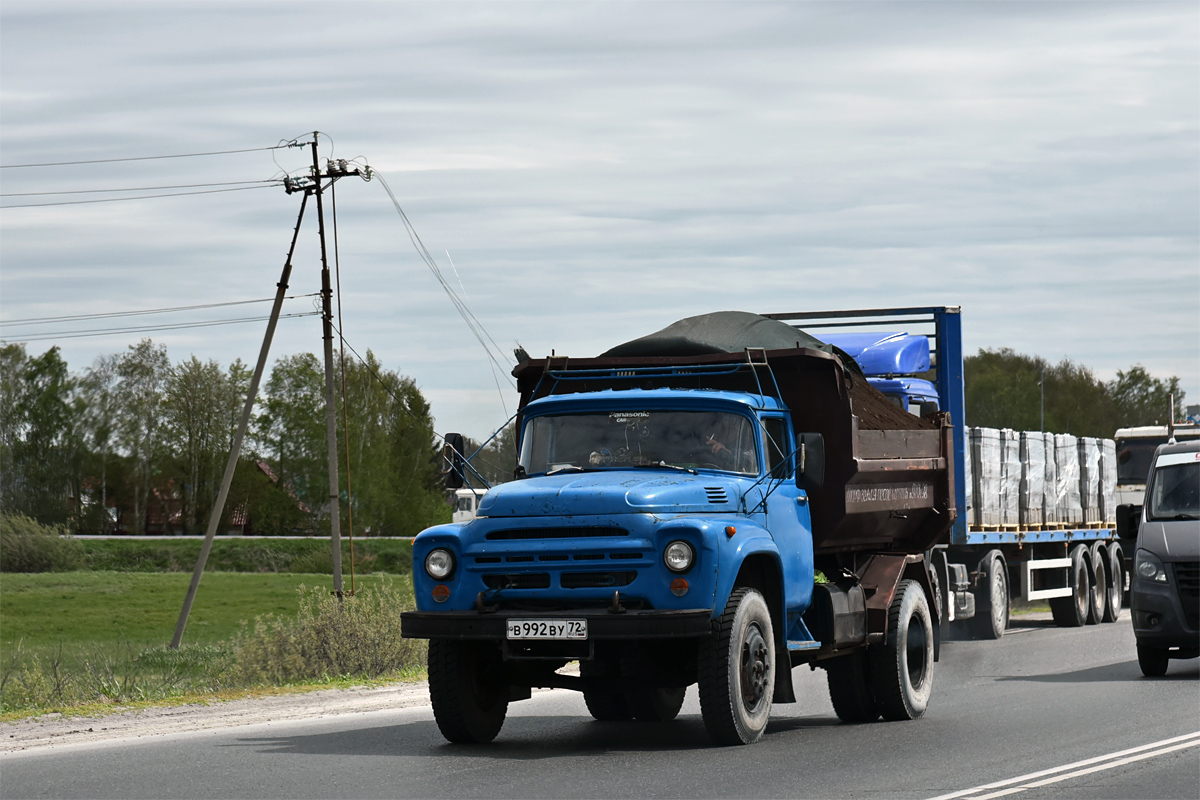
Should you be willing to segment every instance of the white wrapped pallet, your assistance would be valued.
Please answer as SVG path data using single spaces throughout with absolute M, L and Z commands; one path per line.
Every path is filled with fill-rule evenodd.
M 1040 527 L 1044 521 L 1045 456 L 1045 433 L 1028 432 L 1020 432 L 1020 459 L 1021 475 L 1019 512 L 1020 524 L 1029 527 Z
M 1000 430 L 1001 471 L 1000 507 L 1001 524 L 1015 526 L 1019 524 L 1020 488 L 1022 471 L 1020 457 L 1020 438 L 1018 433 L 1010 428 Z
M 1116 520 L 1116 506 L 1115 489 L 1117 481 L 1117 471 L 1115 441 L 1111 439 L 1101 439 L 1100 444 L 1101 461 L 1100 478 L 1100 499 L 1102 521 L 1111 526 L 1115 526 Z
M 1059 523 L 1076 524 L 1083 522 L 1083 514 L 1080 495 L 1080 470 L 1078 438 L 1069 434 L 1054 434 L 1057 477 L 1056 486 L 1056 503 L 1058 507 Z
M 971 445 L 971 428 L 967 428 L 964 432 L 964 489 L 966 506 L 965 511 L 965 518 L 968 526 L 972 526 L 977 524 L 975 513 L 976 506 L 972 464 L 974 451 Z
M 997 526 L 1001 524 L 1000 494 L 1001 484 L 1001 467 L 1000 430 L 981 427 L 970 429 L 975 503 L 975 517 L 974 524 L 978 526 Z
M 1059 509 L 1057 501 L 1057 473 L 1055 455 L 1055 435 L 1048 433 L 1044 433 L 1045 455 L 1044 464 L 1045 468 L 1043 518 L 1045 524 L 1053 524 L 1062 521 L 1059 516 Z
M 1097 523 L 1101 521 L 1100 496 L 1100 454 L 1099 439 L 1091 437 L 1081 437 L 1078 442 L 1080 469 L 1080 497 L 1083 514 L 1083 523 Z

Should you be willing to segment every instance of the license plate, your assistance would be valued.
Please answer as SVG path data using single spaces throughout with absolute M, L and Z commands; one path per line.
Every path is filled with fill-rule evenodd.
M 570 640 L 586 640 L 588 636 L 587 619 L 548 620 L 508 619 L 507 624 L 507 638 L 511 640 L 516 639 Z

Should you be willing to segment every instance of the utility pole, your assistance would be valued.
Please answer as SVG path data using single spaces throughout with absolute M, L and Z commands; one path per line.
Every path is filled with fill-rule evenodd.
M 1041 368 L 1041 376 L 1039 381 L 1040 393 L 1040 431 L 1045 431 L 1044 416 L 1044 374 L 1045 370 L 1044 365 Z
M 326 417 L 331 515 L 331 538 L 335 593 L 340 600 L 343 596 L 342 584 L 340 534 L 340 497 L 337 467 L 336 410 L 333 377 L 332 342 L 332 291 L 328 263 L 322 202 L 322 179 L 334 181 L 341 177 L 357 175 L 368 181 L 373 177 L 369 166 L 359 167 L 342 160 L 329 160 L 326 172 L 321 173 L 318 152 L 318 133 L 314 132 L 311 144 L 312 162 L 312 179 L 285 178 L 284 185 L 288 194 L 303 192 L 302 202 L 266 331 L 217 498 L 211 511 L 207 530 L 171 644 L 172 650 L 179 647 L 225 505 L 259 387 L 290 278 L 295 250 L 309 195 L 315 195 L 316 199 L 322 266 L 322 307 L 326 394 Z M 302 147 L 304 143 L 294 143 L 289 146 Z
M 322 316 L 326 403 L 326 427 L 332 558 L 334 592 L 340 601 L 343 597 L 340 524 L 340 494 L 338 470 L 333 352 L 332 292 L 328 262 L 322 197 L 322 189 L 318 150 L 318 133 L 314 131 L 311 148 L 322 267 L 321 277 Z

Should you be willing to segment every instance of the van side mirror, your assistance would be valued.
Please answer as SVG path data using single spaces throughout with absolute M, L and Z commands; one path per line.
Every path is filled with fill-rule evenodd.
M 825 461 L 824 443 L 822 434 L 816 433 L 802 433 L 798 435 L 797 460 L 797 486 L 807 491 L 812 491 L 821 487 L 824 481 Z
M 465 447 L 464 438 L 461 433 L 450 433 L 445 435 L 444 440 L 443 453 L 445 486 L 449 489 L 455 490 L 464 487 L 464 458 L 463 451 Z

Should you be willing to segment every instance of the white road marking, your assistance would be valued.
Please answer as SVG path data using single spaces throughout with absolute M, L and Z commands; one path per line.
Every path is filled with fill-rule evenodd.
M 1122 766 L 1129 763 L 1154 757 L 1190 747 L 1200 746 L 1200 731 L 1194 733 L 1176 737 L 1031 773 L 1013 778 L 934 797 L 929 800 L 953 800 L 957 798 L 969 798 L 973 800 L 987 800 L 1013 794 L 1075 777 Z M 979 793 L 998 789 L 1004 790 L 983 794 Z

